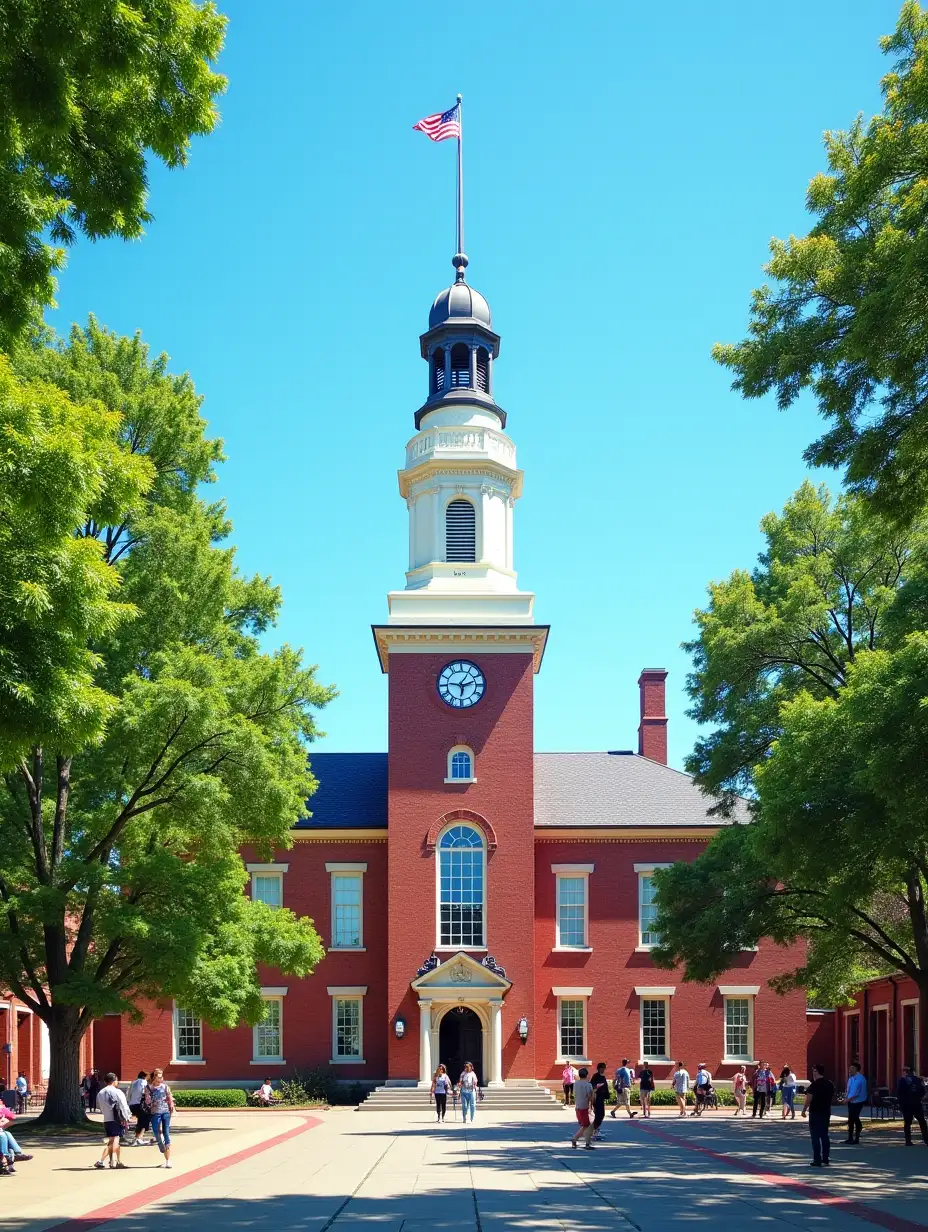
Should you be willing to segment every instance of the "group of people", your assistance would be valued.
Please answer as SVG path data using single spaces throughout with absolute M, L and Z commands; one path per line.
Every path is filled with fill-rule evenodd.
M 815 1065 L 812 1072 L 812 1079 L 805 1093 L 805 1103 L 802 1114 L 804 1118 L 808 1116 L 812 1144 L 813 1156 L 810 1166 L 819 1167 L 829 1165 L 831 1143 L 829 1134 L 831 1115 L 835 1094 L 834 1084 L 827 1078 L 823 1065 Z M 903 1123 L 905 1144 L 912 1147 L 912 1122 L 917 1122 L 924 1143 L 928 1146 L 928 1130 L 924 1104 L 926 1084 L 912 1066 L 904 1066 L 896 1090 L 896 1096 Z M 862 1129 L 861 1112 L 869 1100 L 868 1084 L 859 1062 L 853 1062 L 849 1065 L 845 1094 L 847 1113 L 847 1136 L 843 1144 L 851 1146 L 860 1144 Z
M 105 1074 L 105 1083 L 95 1092 L 94 1103 L 103 1114 L 105 1143 L 102 1155 L 92 1166 L 97 1169 L 123 1169 L 127 1167 L 120 1155 L 122 1145 L 141 1146 L 157 1144 L 162 1157 L 161 1168 L 171 1169 L 171 1117 L 175 1109 L 173 1096 L 160 1067 L 148 1072 L 140 1071 L 128 1089 L 128 1098 L 119 1087 L 117 1075 L 113 1072 Z M 130 1140 L 128 1136 L 133 1116 L 135 1118 L 134 1137 Z M 152 1136 L 145 1139 L 146 1131 Z
M 472 1062 L 466 1062 L 456 1084 L 451 1079 L 444 1064 L 439 1064 L 433 1076 L 430 1093 L 435 1102 L 437 1122 L 442 1124 L 446 1118 L 448 1096 L 459 1096 L 461 1102 L 462 1122 L 474 1121 L 477 1100 L 480 1095 L 479 1081 Z
M 778 1078 L 768 1063 L 761 1060 L 749 1078 L 745 1064 L 741 1066 L 732 1079 L 732 1088 L 736 1103 L 734 1115 L 745 1115 L 747 1089 L 752 1091 L 752 1117 L 762 1118 L 774 1108 L 778 1090 L 781 1096 L 781 1119 L 795 1119 L 795 1099 L 797 1091 L 797 1079 L 790 1066 L 784 1064 Z

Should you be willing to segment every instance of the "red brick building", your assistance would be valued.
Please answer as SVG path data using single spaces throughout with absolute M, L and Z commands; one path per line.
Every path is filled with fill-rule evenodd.
M 636 752 L 540 753 L 534 749 L 533 706 L 549 628 L 533 621 L 533 595 L 518 589 L 513 556 L 513 517 L 523 478 L 503 412 L 493 395 L 493 367 L 500 350 L 487 303 L 465 280 L 466 258 L 456 257 L 457 280 L 435 300 L 420 348 L 429 370 L 428 397 L 419 409 L 398 484 L 409 509 L 409 560 L 405 587 L 388 595 L 388 621 L 373 628 L 376 655 L 389 683 L 388 750 L 382 754 L 313 754 L 312 765 L 321 785 L 311 802 L 312 818 L 293 827 L 293 846 L 265 864 L 245 853 L 253 895 L 314 918 L 329 952 L 312 977 L 301 981 L 261 972 L 268 1017 L 260 1027 L 213 1032 L 179 1006 L 155 1007 L 142 1026 L 127 1024 L 109 1044 L 124 1076 L 159 1063 L 174 1081 L 248 1082 L 330 1062 L 344 1080 L 424 1085 L 440 1060 L 455 1074 L 468 1058 L 488 1086 L 558 1081 L 565 1060 L 648 1059 L 662 1081 L 676 1058 L 706 1062 L 722 1082 L 742 1063 L 764 1058 L 805 1070 L 807 1009 L 801 991 L 780 998 L 767 987 L 770 976 L 796 965 L 796 955 L 767 944 L 745 954 L 711 986 L 689 985 L 653 964 L 654 868 L 698 855 L 717 825 L 691 779 L 666 765 L 665 671 L 647 668 L 640 676 L 641 718 Z

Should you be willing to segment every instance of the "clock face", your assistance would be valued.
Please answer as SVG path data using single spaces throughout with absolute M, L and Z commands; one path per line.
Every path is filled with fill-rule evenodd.
M 464 660 L 459 660 L 447 664 L 440 673 L 437 686 L 440 697 L 448 705 L 454 708 L 470 708 L 480 701 L 485 691 L 485 679 L 481 671 L 474 663 Z

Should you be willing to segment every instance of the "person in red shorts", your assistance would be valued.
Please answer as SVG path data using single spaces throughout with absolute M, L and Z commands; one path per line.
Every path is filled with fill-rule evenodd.
M 590 1113 L 593 1091 L 592 1085 L 588 1080 L 588 1069 L 584 1067 L 579 1070 L 578 1078 L 574 1085 L 575 1114 L 578 1122 L 578 1128 L 571 1140 L 573 1149 L 577 1148 L 579 1139 L 583 1136 L 585 1149 L 594 1150 L 591 1140 L 593 1132 L 593 1126 Z

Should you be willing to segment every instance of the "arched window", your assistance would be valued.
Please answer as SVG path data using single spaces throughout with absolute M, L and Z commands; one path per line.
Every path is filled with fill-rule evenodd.
M 446 783 L 474 782 L 474 756 L 471 749 L 463 745 L 456 745 L 448 752 Z
M 444 947 L 475 948 L 484 946 L 484 894 L 485 866 L 483 837 L 476 828 L 463 824 L 454 824 L 439 839 L 439 945 Z
M 458 343 L 451 348 L 451 388 L 470 386 L 470 351 L 466 344 Z
M 476 390 L 489 393 L 490 383 L 490 358 L 488 349 L 481 347 L 477 349 L 476 360 Z
M 445 352 L 443 348 L 439 347 L 433 352 L 432 359 L 432 393 L 440 392 L 444 389 L 445 377 Z
M 466 499 L 454 499 L 447 505 L 445 522 L 446 540 L 446 560 L 458 562 L 476 562 L 476 522 L 474 505 Z

